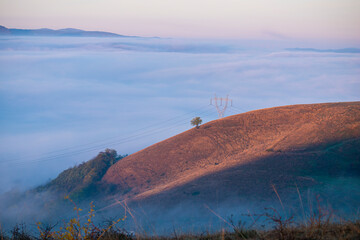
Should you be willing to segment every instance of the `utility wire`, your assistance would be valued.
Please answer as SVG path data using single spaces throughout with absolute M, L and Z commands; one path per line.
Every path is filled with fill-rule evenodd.
M 96 150 L 98 151 L 104 149 L 102 148 L 95 148 L 91 149 L 88 149 L 80 150 L 76 152 L 66 153 L 66 154 L 40 159 L 35 159 L 30 161 L 26 161 L 18 162 L 13 163 L 13 165 L 22 165 L 32 163 L 46 162 L 48 161 L 60 159 L 69 156 L 71 156 L 87 152 L 91 152 Z M 114 145 L 107 145 L 107 147 L 112 147 L 120 144 L 129 142 L 137 140 L 142 138 L 146 136 L 149 136 L 154 135 L 161 132 L 167 131 L 172 128 L 183 125 L 185 124 L 183 123 L 179 123 L 181 124 L 174 125 L 166 128 L 161 129 L 157 129 L 157 131 L 152 133 L 150 133 L 134 138 L 124 141 L 120 142 L 112 143 Z M 207 116 L 212 114 L 211 112 L 209 115 L 209 113 L 204 116 Z M 188 125 L 188 122 L 184 123 Z
M 142 131 L 142 130 L 157 126 L 162 125 L 165 123 L 166 123 L 175 119 L 178 119 L 184 116 L 195 113 L 207 107 L 208 105 L 207 106 L 203 106 L 194 110 L 190 112 L 185 113 L 163 121 L 155 123 L 139 129 L 136 130 L 132 133 L 136 133 Z M 48 152 L 46 154 L 48 155 L 54 153 L 63 152 L 67 150 L 75 149 L 81 147 L 89 146 L 90 145 L 99 144 L 103 141 L 105 145 L 111 139 L 116 139 L 120 138 L 117 136 L 113 136 L 115 137 L 112 137 L 101 140 L 88 143 L 70 147 L 65 148 Z M 19 160 L 19 158 L 11 158 L 13 159 L 9 159 L 1 161 L 0 160 L 0 164 L 4 162 L 7 162 Z M 36 157 L 36 156 L 32 154 L 33 155 L 29 154 L 31 155 L 24 156 L 23 155 L 21 159 L 23 159 L 23 157 L 27 157 L 31 158 L 32 157 Z
M 117 136 L 116 137 L 112 137 L 104 139 L 100 141 L 95 141 L 90 143 L 84 144 L 79 145 L 62 149 L 57 150 L 45 153 L 47 154 L 47 155 L 52 153 L 63 152 L 67 150 L 75 149 L 81 147 L 85 147 L 90 145 L 99 144 L 108 144 L 110 139 L 122 139 L 125 137 L 121 137 Z M 175 119 L 179 119 L 179 118 L 193 113 L 198 111 L 202 109 L 204 109 L 204 107 L 200 108 L 199 108 L 191 112 L 186 113 L 160 122 L 135 130 L 132 135 L 128 136 L 129 137 L 130 137 L 138 134 L 133 134 L 139 132 L 142 130 L 150 128 L 158 125 L 162 125 L 165 123 Z M 0 163 L 5 162 L 20 160 L 21 159 L 17 158 L 15 159 L 11 159 L 0 161 Z M 23 158 L 24 157 L 20 158 L 23 159 Z
M 145 136 L 153 135 L 175 127 L 179 126 L 179 124 L 175 125 L 172 125 L 166 128 L 158 129 L 150 129 L 146 131 L 139 134 L 131 135 L 127 137 L 119 139 L 115 141 L 108 141 L 94 146 L 83 148 L 77 149 L 72 151 L 60 153 L 59 154 L 30 160 L 16 159 L 15 160 L 1 161 L 0 163 L 10 162 L 15 164 L 32 163 L 37 162 L 48 161 L 56 159 L 63 157 L 69 156 L 82 153 L 89 152 L 96 150 L 100 150 L 108 146 L 118 145 L 124 143 L 136 140 Z M 198 115 L 204 114 L 206 115 L 210 115 L 209 113 L 210 109 L 206 109 L 206 107 L 202 108 L 207 110 L 198 113 Z M 165 121 L 162 121 L 161 124 L 173 119 L 178 119 L 178 117 L 174 117 Z M 180 125 L 184 124 L 183 119 L 179 120 L 181 121 L 176 121 L 174 124 L 181 122 Z M 194 113 L 196 111 L 190 112 L 192 113 L 183 114 L 183 116 Z M 86 146 L 91 144 L 84 144 L 81 146 Z M 75 147 L 71 147 L 67 149 L 72 149 Z M 114 137 L 109 139 L 115 139 Z M 153 125 L 158 125 L 157 123 Z M 135 131 L 138 132 L 139 130 Z M 60 151 L 55 152 L 61 152 Z M 141 128 L 144 129 L 146 128 Z
M 231 108 L 235 109 L 241 112 L 246 112 L 249 110 L 246 110 L 240 107 L 232 106 L 231 107 Z

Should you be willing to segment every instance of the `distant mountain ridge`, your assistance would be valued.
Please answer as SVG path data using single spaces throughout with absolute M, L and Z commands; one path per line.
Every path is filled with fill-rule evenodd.
M 7 28 L 3 26 L 0 25 L 0 36 L 46 36 L 69 37 L 137 37 L 135 36 L 129 36 L 121 35 L 109 32 L 99 31 L 88 31 L 72 28 L 68 28 L 56 30 L 52 29 L 45 28 L 37 29 L 23 29 Z

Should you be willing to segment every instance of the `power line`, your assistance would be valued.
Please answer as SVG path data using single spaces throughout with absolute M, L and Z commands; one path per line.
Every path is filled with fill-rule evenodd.
M 87 149 L 83 149 L 76 152 L 71 152 L 56 156 L 48 157 L 40 159 L 36 159 L 29 161 L 16 162 L 12 165 L 22 165 L 32 163 L 45 162 L 53 160 L 61 159 L 65 157 L 66 157 L 83 153 L 90 152 L 97 150 L 97 151 L 101 150 L 105 147 L 112 147 L 117 145 L 134 141 L 144 137 L 154 135 L 162 132 L 167 131 L 172 128 L 179 126 L 184 125 L 184 123 L 179 123 L 181 124 L 174 125 L 166 128 L 160 129 L 158 129 L 154 132 L 150 132 L 146 134 L 141 134 L 134 138 L 129 139 L 125 141 L 110 143 L 112 144 L 102 146 L 102 147 L 99 146 L 95 148 Z M 205 115 L 209 115 L 211 114 L 207 114 Z M 185 123 L 188 124 L 188 122 Z
M 239 107 L 233 106 L 231 107 L 241 112 L 246 112 L 249 110 L 244 110 L 246 109 Z
M 49 154 L 66 151 L 67 150 L 75 149 L 80 147 L 91 146 L 89 145 L 99 144 L 103 141 L 105 145 L 111 139 L 116 139 L 120 138 L 117 136 L 113 136 L 115 137 L 112 137 L 97 141 L 89 143 L 79 145 L 65 148 L 48 152 L 46 153 L 47 155 Z M 146 129 L 160 125 L 164 125 L 163 124 L 178 118 L 191 114 L 195 113 L 204 108 L 204 106 L 198 108 L 193 111 L 185 113 L 163 121 L 155 123 L 139 129 L 135 130 L 134 133 L 139 132 L 145 129 Z M 13 158 L 11 159 L 0 161 L 0 164 L 4 162 L 10 162 L 20 160 L 19 158 Z M 33 157 L 31 156 L 37 157 L 32 154 L 25 156 L 26 157 Z M 24 157 L 23 155 L 21 159 Z
M 20 159 L 4 161 L 0 162 L 1 163 L 10 162 L 14 164 L 20 165 L 25 164 L 39 162 L 54 160 L 65 157 L 82 153 L 89 152 L 96 150 L 100 150 L 104 148 L 104 147 L 108 147 L 112 145 L 117 145 L 128 142 L 136 140 L 145 136 L 153 135 L 162 131 L 179 126 L 179 124 L 173 125 L 166 128 L 160 129 L 151 129 L 142 133 L 128 136 L 129 137 L 122 138 L 116 141 L 110 141 L 97 145 L 90 147 L 79 149 L 73 151 L 65 152 L 56 155 L 30 160 L 26 160 Z M 206 110 L 199 113 L 200 114 L 204 114 L 209 115 L 209 109 Z M 178 119 L 178 116 L 161 122 L 161 123 L 165 123 L 169 121 L 174 119 Z M 179 120 L 175 124 L 181 121 L 180 125 L 184 124 L 183 120 Z M 187 113 L 182 115 L 183 116 L 190 114 L 191 113 Z M 86 146 L 90 144 L 84 144 L 81 146 Z M 70 147 L 67 149 L 72 149 L 75 147 Z M 59 152 L 62 150 L 54 151 L 55 152 Z M 207 106 L 202 109 L 206 109 Z M 109 139 L 114 139 L 113 137 Z M 192 113 L 196 111 L 190 112 Z M 158 125 L 159 124 L 153 124 Z M 144 129 L 146 128 L 141 128 Z
M 53 151 L 47 152 L 46 154 L 48 155 L 54 153 L 63 152 L 67 150 L 76 149 L 76 148 L 89 146 L 91 145 L 103 143 L 104 144 L 108 144 L 111 139 L 119 139 L 119 136 L 114 136 L 116 137 L 112 137 L 101 140 L 75 146 L 65 148 Z M 154 127 L 159 125 L 163 125 L 163 124 L 175 119 L 179 119 L 179 118 L 193 113 L 198 111 L 202 109 L 204 109 L 204 107 L 202 107 L 190 112 L 180 115 L 174 117 L 157 123 L 149 125 L 145 127 L 136 130 L 132 133 L 136 133 L 141 131 L 145 129 L 150 129 L 148 128 Z M 14 161 L 20 160 L 23 159 L 24 155 L 21 159 L 20 158 L 16 158 L 0 161 L 0 163 Z M 31 157 L 35 155 L 33 155 L 28 155 L 24 157 Z M 121 136 L 120 139 L 122 139 Z

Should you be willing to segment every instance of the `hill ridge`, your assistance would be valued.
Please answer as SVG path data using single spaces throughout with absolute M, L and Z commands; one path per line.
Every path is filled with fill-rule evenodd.
M 295 164 L 301 164 L 292 158 L 301 158 L 307 155 L 315 154 L 313 148 L 326 155 L 324 149 L 330 144 L 358 138 L 360 134 L 360 102 L 339 102 L 341 103 L 302 104 L 263 109 L 230 116 L 203 124 L 198 130 L 194 128 L 162 141 L 129 156 L 109 168 L 102 180 L 104 183 L 118 185 L 120 195 L 125 199 L 143 199 L 160 193 L 165 190 L 175 189 L 195 181 L 204 176 L 218 173 L 230 169 L 255 162 L 259 159 L 270 158 L 277 156 L 290 159 Z M 125 196 L 121 189 L 127 189 Z

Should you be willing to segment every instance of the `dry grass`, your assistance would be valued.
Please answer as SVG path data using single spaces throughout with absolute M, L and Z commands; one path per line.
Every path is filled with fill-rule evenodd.
M 304 222 L 300 223 L 294 222 L 292 217 L 285 217 L 274 208 L 265 209 L 265 213 L 260 215 L 268 222 L 267 230 L 252 228 L 254 224 L 247 228 L 244 223 L 240 222 L 236 223 L 231 219 L 227 220 L 223 219 L 228 226 L 228 230 L 222 229 L 217 232 L 205 232 L 198 234 L 178 234 L 175 229 L 170 236 L 150 236 L 146 234 L 131 234 L 125 230 L 117 227 L 117 223 L 126 219 L 124 218 L 109 222 L 102 226 L 95 226 L 92 220 L 94 216 L 93 206 L 91 206 L 85 222 L 81 223 L 79 215 L 63 225 L 59 230 L 54 230 L 55 225 L 46 225 L 38 224 L 38 228 L 39 232 L 36 236 L 27 231 L 24 224 L 17 225 L 7 234 L 0 230 L 0 239 L 3 240 L 56 240 L 60 239 L 73 240 L 152 240 L 189 240 L 193 239 L 226 240 L 249 239 L 264 240 L 308 240 L 312 239 L 327 240 L 337 239 L 342 240 L 351 240 L 360 239 L 360 218 L 351 221 L 342 219 L 335 220 L 330 212 L 318 207 L 317 212 L 308 216 Z M 82 210 L 75 206 L 74 210 L 78 213 Z M 259 219 L 259 215 L 257 215 L 257 220 Z
M 222 230 L 218 232 L 214 233 L 205 232 L 200 234 L 174 234 L 171 236 L 149 236 L 137 235 L 135 236 L 121 229 L 115 227 L 105 228 L 97 227 L 93 229 L 89 235 L 80 236 L 77 233 L 67 229 L 63 229 L 58 232 L 47 232 L 43 230 L 39 235 L 35 236 L 32 235 L 18 225 L 8 234 L 1 232 L 0 240 L 33 240 L 37 239 L 48 240 L 62 239 L 95 240 L 101 239 L 108 240 L 115 240 L 122 239 L 126 240 L 135 239 L 143 240 L 152 239 L 164 240 L 169 239 L 179 240 L 194 239 L 217 239 L 221 240 L 240 239 L 264 239 L 273 240 L 277 239 L 282 240 L 290 240 L 329 239 L 351 240 L 360 239 L 360 220 L 355 221 L 346 221 L 339 223 L 319 224 L 310 225 L 306 226 L 302 225 L 296 226 L 289 225 L 289 227 L 286 222 L 277 221 L 276 225 L 273 229 L 269 230 L 241 229 L 235 228 L 231 231 Z
M 66 198 L 73 204 L 76 217 L 71 219 L 55 230 L 57 224 L 53 225 L 49 225 L 37 223 L 38 234 L 32 234 L 28 231 L 25 224 L 17 224 L 7 233 L 3 232 L 0 224 L 0 240 L 98 240 L 186 240 L 197 239 L 206 240 L 233 240 L 242 239 L 265 240 L 334 240 L 354 240 L 360 239 L 360 215 L 354 216 L 352 220 L 348 220 L 337 217 L 329 209 L 322 207 L 317 197 L 315 206 L 311 207 L 309 212 L 306 216 L 303 205 L 300 193 L 299 196 L 303 214 L 302 218 L 298 216 L 288 216 L 282 203 L 282 201 L 274 185 L 273 189 L 277 196 L 282 208 L 282 214 L 276 208 L 266 208 L 262 214 L 247 214 L 254 222 L 250 225 L 246 225 L 243 221 L 236 222 L 231 217 L 227 219 L 218 214 L 207 206 L 205 207 L 227 225 L 226 229 L 222 228 L 220 231 L 206 232 L 195 234 L 190 233 L 180 234 L 174 229 L 172 235 L 160 236 L 148 235 L 138 224 L 130 208 L 124 203 L 119 202 L 125 211 L 125 216 L 119 219 L 109 221 L 102 225 L 94 225 L 94 221 L 95 214 L 94 205 L 90 202 L 90 209 L 86 215 L 80 216 L 81 209 L 67 196 Z M 136 226 L 143 233 L 130 233 L 116 225 L 120 222 L 125 221 L 127 212 L 131 216 Z M 256 226 L 261 226 L 257 222 L 266 223 L 265 228 Z M 304 219 L 301 222 L 293 220 L 295 219 Z
M 315 151 L 319 155 L 315 162 L 327 163 L 328 152 L 324 150 L 324 146 L 331 146 L 335 143 L 342 143 L 349 139 L 356 139 L 360 137 L 360 102 L 341 103 L 298 105 L 259 110 L 232 116 L 210 122 L 203 125 L 198 129 L 192 129 L 148 147 L 125 158 L 110 167 L 101 181 L 106 184 L 113 184 L 122 189 L 130 189 L 125 197 L 138 201 L 143 200 L 147 202 L 152 195 L 156 200 L 161 195 L 162 202 L 185 198 L 181 187 L 187 184 L 196 185 L 197 189 L 193 190 L 201 193 L 196 198 L 215 200 L 211 189 L 219 189 L 224 192 L 231 192 L 235 189 L 243 189 L 252 190 L 256 196 L 261 194 L 268 185 L 276 180 L 272 177 L 265 174 L 259 176 L 261 185 L 255 186 L 243 179 L 244 174 L 238 174 L 238 170 L 244 169 L 252 181 L 253 173 L 261 167 L 253 170 L 246 164 L 257 162 L 265 158 L 265 169 L 277 170 L 285 179 L 279 179 L 280 182 L 292 181 L 295 175 L 293 170 L 310 169 L 307 164 L 309 157 Z M 313 181 L 306 181 L 297 180 L 299 187 L 311 185 Z M 215 173 L 220 175 L 216 182 L 210 180 Z M 211 176 L 206 179 L 206 185 L 199 181 L 205 176 Z M 175 190 L 170 194 L 160 194 L 173 188 Z M 234 188 L 223 183 L 231 181 Z M 323 167 L 314 169 L 319 169 L 326 173 Z M 354 144 L 354 149 L 359 146 L 352 143 L 346 144 Z M 271 161 L 275 157 L 277 162 Z M 338 154 L 340 160 L 342 155 Z M 194 198 L 190 193 L 189 197 Z

